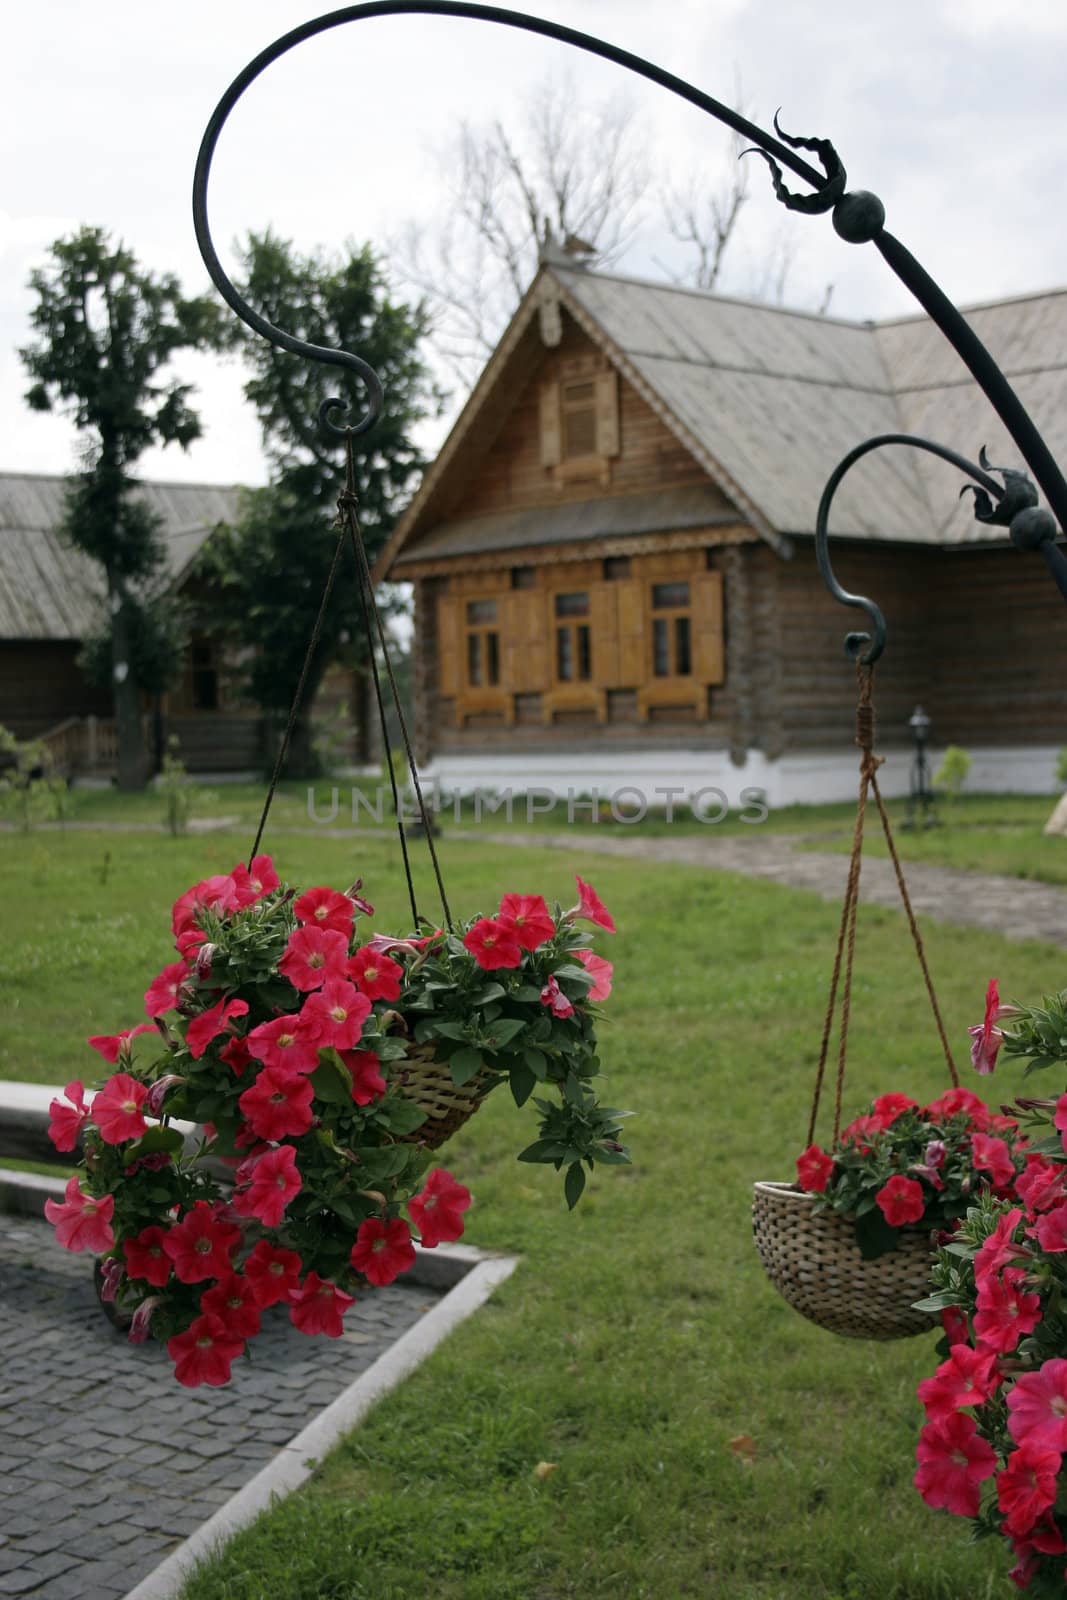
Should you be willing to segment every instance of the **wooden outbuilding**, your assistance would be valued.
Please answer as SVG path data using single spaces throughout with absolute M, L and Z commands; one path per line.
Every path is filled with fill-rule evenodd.
M 938 330 L 921 315 L 877 324 L 848 322 L 545 262 L 378 563 L 378 576 L 414 584 L 416 720 L 421 756 L 447 787 L 575 790 L 719 785 L 735 804 L 743 785 L 763 788 L 773 803 L 843 797 L 854 792 L 854 675 L 841 650 L 844 633 L 864 620 L 831 601 L 816 570 L 812 539 L 824 480 L 847 450 L 877 432 L 920 432 L 975 458 L 984 443 L 996 463 L 1021 465 L 990 408 Z M 849 474 L 836 498 L 831 527 L 834 566 L 845 588 L 872 596 L 888 616 L 890 642 L 876 679 L 882 748 L 900 752 L 886 767 L 887 789 L 907 787 L 908 718 L 919 702 L 932 718 L 935 747 L 958 743 L 975 757 L 971 787 L 1051 789 L 1056 752 L 1067 742 L 1067 612 L 1040 559 L 1015 553 L 1002 530 L 976 524 L 955 471 L 917 451 L 894 448 L 875 453 Z M 1004 367 L 1062 459 L 1067 453 L 1067 294 L 1061 291 L 971 309 L 970 320 Z

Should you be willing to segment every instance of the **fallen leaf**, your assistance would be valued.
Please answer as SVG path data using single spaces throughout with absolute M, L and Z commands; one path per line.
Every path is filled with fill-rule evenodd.
M 543 1481 L 549 1478 L 557 1469 L 558 1464 L 542 1461 L 540 1461 L 533 1470 L 534 1476 Z
M 758 1454 L 756 1442 L 749 1434 L 742 1434 L 728 1440 L 728 1447 L 732 1453 L 749 1466 L 754 1463 Z

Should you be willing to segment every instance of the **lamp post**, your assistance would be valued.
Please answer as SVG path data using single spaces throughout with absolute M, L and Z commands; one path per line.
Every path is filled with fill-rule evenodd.
M 935 797 L 930 778 L 927 750 L 931 720 L 921 706 L 917 706 L 909 719 L 908 725 L 912 732 L 914 751 L 910 777 L 908 808 L 903 826 L 909 828 L 915 826 L 925 827 L 936 826 L 939 820 L 934 811 Z

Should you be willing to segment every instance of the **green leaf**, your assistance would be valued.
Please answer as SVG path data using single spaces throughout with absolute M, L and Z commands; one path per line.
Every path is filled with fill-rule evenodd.
M 494 1022 L 489 1030 L 486 1040 L 487 1047 L 494 1050 L 499 1049 L 506 1045 L 527 1026 L 525 1019 L 513 1019 L 505 1018 Z
M 567 1147 L 559 1142 L 551 1139 L 539 1139 L 524 1149 L 517 1157 L 519 1161 L 535 1163 L 556 1161 L 562 1159 L 567 1151 Z
M 376 1107 L 378 1120 L 392 1132 L 401 1135 L 413 1132 L 422 1126 L 427 1119 L 427 1112 L 414 1101 L 399 1095 L 388 1097 Z
M 182 1150 L 184 1143 L 183 1135 L 176 1128 L 160 1125 L 149 1127 L 146 1132 L 130 1145 L 124 1156 L 124 1165 L 128 1165 L 148 1154 L 163 1152 L 176 1154 Z
M 520 1107 L 526 1103 L 536 1084 L 537 1079 L 533 1071 L 528 1067 L 521 1064 L 514 1064 L 510 1070 L 510 1084 L 515 1104 Z
M 546 1080 L 548 1064 L 547 1058 L 542 1051 L 535 1048 L 527 1048 L 524 1052 L 524 1060 L 526 1065 L 540 1083 Z
M 320 1052 L 320 1066 L 309 1076 L 315 1097 L 327 1104 L 352 1105 L 352 1077 L 348 1069 L 335 1050 L 330 1049 Z
M 473 996 L 473 1003 L 477 1005 L 484 1005 L 501 998 L 507 994 L 503 986 L 496 982 L 491 982 Z
M 466 1047 L 457 1051 L 450 1057 L 449 1068 L 454 1083 L 457 1087 L 461 1087 L 472 1079 L 483 1069 L 483 1059 L 481 1053 L 472 1047 Z
M 568 1168 L 565 1180 L 565 1195 L 569 1209 L 573 1209 L 580 1198 L 586 1184 L 586 1174 L 579 1161 L 575 1161 Z
M 433 1028 L 434 1033 L 446 1039 L 464 1041 L 469 1039 L 469 1025 L 452 1022 L 445 1022 L 435 1021 Z
M 521 985 L 514 991 L 512 998 L 518 1002 L 530 1004 L 540 1002 L 541 990 L 531 985 Z

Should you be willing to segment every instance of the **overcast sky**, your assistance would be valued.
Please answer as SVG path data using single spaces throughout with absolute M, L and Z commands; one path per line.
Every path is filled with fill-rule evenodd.
M 854 187 L 874 189 L 884 199 L 890 228 L 961 304 L 1067 285 L 1067 219 L 1062 202 L 1065 150 L 1062 72 L 1067 42 L 1067 7 L 1062 0 L 601 0 L 528 0 L 528 9 L 633 49 L 727 101 L 740 79 L 749 116 L 766 127 L 779 106 L 786 130 L 834 139 Z M 0 470 L 62 473 L 75 466 L 73 430 L 61 419 L 27 412 L 17 346 L 29 338 L 27 277 L 54 239 L 84 224 L 104 226 L 154 269 L 176 271 L 190 294 L 211 289 L 193 238 L 188 202 L 195 156 L 206 120 L 228 82 L 268 43 L 314 14 L 303 0 L 188 0 L 167 8 L 148 0 L 38 0 L 8 9 L 0 131 Z M 306 250 L 368 239 L 382 249 L 390 233 L 435 206 L 433 148 L 460 118 L 512 117 L 523 95 L 549 74 L 570 71 L 583 100 L 625 92 L 651 146 L 679 172 L 700 163 L 717 182 L 728 147 L 724 130 L 661 90 L 565 47 L 485 23 L 404 15 L 350 25 L 305 44 L 269 69 L 245 97 L 221 138 L 209 202 L 213 233 L 225 264 L 232 266 L 232 240 L 270 224 Z M 906 314 L 913 306 L 874 250 L 839 242 L 828 219 L 786 215 L 756 172 L 730 288 L 743 293 L 784 221 L 797 247 L 786 303 L 813 308 L 833 282 L 832 314 L 858 318 Z M 188 359 L 179 370 L 197 384 L 206 437 L 184 455 L 176 446 L 141 458 L 144 476 L 184 481 L 261 483 L 265 474 L 254 417 L 242 397 L 240 366 L 205 357 Z M 658 278 L 666 242 L 650 234 L 639 240 L 624 269 Z

